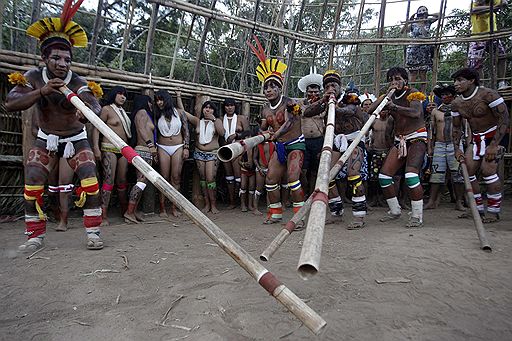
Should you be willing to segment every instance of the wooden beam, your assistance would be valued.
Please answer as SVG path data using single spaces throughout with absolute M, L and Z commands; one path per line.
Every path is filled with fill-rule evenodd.
M 103 2 L 105 0 L 98 0 L 98 4 L 96 12 L 97 14 L 95 18 L 92 35 L 92 39 L 90 49 L 88 61 L 90 65 L 95 63 L 96 56 L 97 42 L 101 31 L 100 26 L 101 20 L 102 22 Z
M 209 17 L 205 18 L 205 22 L 206 20 L 203 30 L 200 43 L 199 48 L 196 55 L 196 63 L 194 69 L 192 82 L 197 83 L 199 76 L 201 64 L 202 58 L 203 60 L 205 41 L 206 43 L 206 36 L 207 36 L 212 19 L 212 17 Z M 216 4 L 216 0 L 213 0 L 210 7 L 210 10 L 214 10 Z
M 296 41 L 295 39 L 292 39 L 291 45 L 289 49 L 288 56 L 289 56 L 288 61 L 288 65 L 287 63 L 288 68 L 287 72 L 288 76 L 286 79 L 283 90 L 283 93 L 288 93 L 288 90 L 291 76 L 293 72 L 293 60 L 295 51 Z M 302 0 L 301 6 L 296 24 L 295 31 L 299 32 L 301 28 L 301 24 L 304 10 L 305 6 L 306 0 Z
M 382 63 L 382 45 L 377 45 L 376 48 L 375 64 L 374 83 L 374 92 L 377 97 L 380 92 L 381 73 Z M 386 4 L 386 0 L 382 0 L 380 9 L 378 27 L 378 37 L 382 38 L 384 30 L 384 23 Z
M 151 69 L 151 65 L 153 49 L 153 43 L 155 32 L 158 14 L 159 4 L 151 3 L 152 9 L 150 20 L 150 27 L 148 32 L 148 36 L 146 42 L 146 54 L 145 59 L 144 74 L 149 74 Z
M 338 26 L 342 8 L 343 8 L 344 0 L 339 0 L 338 3 L 335 16 L 335 22 L 333 27 L 332 36 L 332 40 L 336 39 L 337 30 L 337 26 Z M 333 68 L 333 64 L 334 50 L 336 46 L 335 44 L 331 44 L 330 49 L 328 60 L 328 68 L 331 69 Z
M 124 32 L 123 33 L 123 40 L 121 48 L 121 50 L 119 58 L 119 69 L 122 70 L 123 68 L 124 56 L 126 48 L 127 48 L 129 33 L 131 30 L 131 25 L 133 17 L 136 4 L 136 0 L 130 0 L 127 5 L 128 5 L 127 10 L 127 14 Z

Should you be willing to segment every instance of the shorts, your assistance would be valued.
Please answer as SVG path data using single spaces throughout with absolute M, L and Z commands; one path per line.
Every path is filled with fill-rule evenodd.
M 302 169 L 309 170 L 307 169 L 317 170 L 319 166 L 319 155 L 322 151 L 324 139 L 323 136 L 315 138 L 306 138 L 305 141 L 306 149 L 304 155 L 304 160 Z

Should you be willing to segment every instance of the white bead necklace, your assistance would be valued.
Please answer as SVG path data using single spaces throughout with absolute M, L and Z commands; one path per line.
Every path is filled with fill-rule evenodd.
M 479 88 L 479 86 L 476 86 L 473 92 L 469 97 L 464 97 L 461 93 L 461 98 L 466 101 L 469 100 L 475 96 Z
M 280 105 L 283 99 L 283 97 L 282 95 L 278 103 L 274 106 L 271 104 L 270 105 L 270 109 L 274 110 L 277 109 Z

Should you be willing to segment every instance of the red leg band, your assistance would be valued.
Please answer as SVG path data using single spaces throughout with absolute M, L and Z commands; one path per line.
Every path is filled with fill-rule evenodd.
M 101 215 L 99 216 L 84 216 L 83 219 L 83 223 L 86 228 L 97 227 L 101 225 L 102 221 L 102 217 Z
M 109 184 L 105 183 L 103 183 L 102 188 L 103 191 L 112 191 L 114 189 L 114 185 Z
M 42 220 L 38 221 L 32 222 L 26 222 L 26 229 L 25 233 L 28 237 L 28 239 L 39 237 L 41 235 L 45 234 L 46 230 L 46 221 Z

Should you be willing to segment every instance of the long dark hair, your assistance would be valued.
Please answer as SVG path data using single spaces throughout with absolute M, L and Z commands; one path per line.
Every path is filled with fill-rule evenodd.
M 174 114 L 174 108 L 172 98 L 170 94 L 165 90 L 160 90 L 155 93 L 155 99 L 154 101 L 155 105 L 154 107 L 155 117 L 157 121 L 161 116 L 167 117 L 165 118 L 171 119 Z M 164 108 L 160 109 L 156 103 L 159 99 L 163 100 L 164 104 Z
M 109 105 L 115 103 L 115 99 L 117 94 L 124 94 L 125 97 L 127 97 L 127 91 L 125 87 L 121 86 L 115 86 L 109 91 L 106 97 L 103 102 L 103 106 Z
M 146 95 L 135 95 L 133 103 L 133 107 L 130 115 L 131 123 L 131 128 L 132 136 L 129 141 L 130 146 L 135 147 L 137 143 L 137 131 L 135 123 L 135 117 L 138 111 L 145 110 L 148 114 L 152 121 L 153 120 L 153 116 L 149 105 L 152 101 L 151 97 Z
M 217 118 L 219 118 L 219 114 L 217 108 L 212 101 L 208 101 L 204 102 L 201 108 L 200 117 L 200 119 L 202 119 L 204 118 L 204 114 L 203 110 L 206 106 L 210 106 L 213 110 L 213 115 Z

